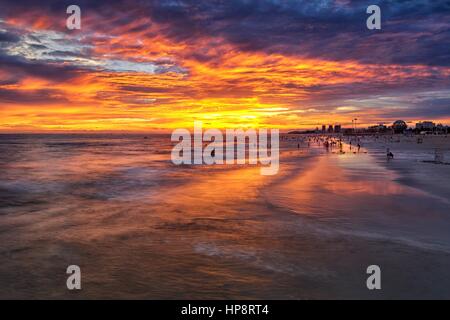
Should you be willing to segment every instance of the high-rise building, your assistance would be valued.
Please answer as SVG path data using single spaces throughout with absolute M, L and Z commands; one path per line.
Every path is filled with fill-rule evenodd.
M 334 130 L 335 133 L 340 133 L 341 131 L 341 126 L 342 125 L 339 124 L 335 125 Z

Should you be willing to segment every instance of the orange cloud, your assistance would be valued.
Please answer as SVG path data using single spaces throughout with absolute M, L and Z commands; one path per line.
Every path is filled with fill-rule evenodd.
M 395 86 L 415 79 L 436 76 L 449 77 L 450 68 L 440 67 L 385 65 L 365 65 L 355 61 L 330 61 L 289 55 L 244 51 L 220 38 L 198 37 L 186 42 L 178 42 L 164 35 L 164 26 L 152 23 L 146 18 L 138 19 L 129 24 L 112 28 L 108 34 L 96 32 L 100 25 L 94 16 L 87 16 L 87 31 L 64 35 L 68 38 L 90 47 L 89 58 L 96 62 L 111 60 L 132 61 L 136 63 L 152 63 L 163 68 L 164 72 L 137 72 L 108 70 L 83 66 L 77 76 L 60 82 L 25 74 L 15 83 L 2 85 L 1 90 L 8 90 L 9 97 L 0 108 L 0 131 L 44 131 L 61 130 L 65 131 L 92 130 L 110 131 L 115 130 L 140 131 L 167 129 L 192 126 L 194 119 L 203 121 L 205 127 L 274 127 L 285 129 L 314 127 L 322 123 L 348 123 L 355 115 L 367 123 L 382 118 L 382 114 L 373 106 L 363 106 L 357 103 L 346 105 L 333 105 L 333 96 L 342 99 L 339 91 L 348 90 L 352 95 L 359 84 L 367 91 L 373 86 Z M 47 18 L 36 19 L 26 30 L 45 30 L 51 25 Z M 21 17 L 6 22 L 20 28 Z M 69 65 L 78 63 L 64 60 L 55 63 Z M 13 76 L 6 71 L 0 69 L 2 77 Z M 17 94 L 17 101 L 11 98 L 11 94 Z M 33 103 L 34 96 L 39 103 Z M 22 98 L 29 97 L 29 102 Z

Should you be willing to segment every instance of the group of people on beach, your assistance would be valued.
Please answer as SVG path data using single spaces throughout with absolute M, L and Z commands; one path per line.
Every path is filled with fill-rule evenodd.
M 362 146 L 362 141 L 360 137 L 354 136 L 345 137 L 322 135 L 317 135 L 313 136 L 300 136 L 290 137 L 286 136 L 281 138 L 282 140 L 289 141 L 293 141 L 297 142 L 297 149 L 300 149 L 302 144 L 306 144 L 309 149 L 313 145 L 318 146 L 322 146 L 328 151 L 338 148 L 340 154 L 345 154 L 344 147 L 344 143 L 348 144 L 348 149 L 353 153 L 360 153 Z M 386 156 L 388 160 L 394 159 L 394 155 L 388 147 L 386 150 Z
M 340 153 L 345 153 L 344 148 L 344 141 L 349 145 L 349 149 L 355 153 L 359 153 L 361 149 L 361 142 L 359 138 L 351 138 L 343 139 L 342 137 L 330 136 L 323 136 L 298 136 L 292 137 L 282 136 L 281 140 L 289 141 L 293 141 L 297 142 L 297 149 L 301 149 L 300 148 L 302 144 L 306 144 L 309 149 L 313 145 L 319 146 L 323 146 L 327 151 L 337 148 L 339 148 Z M 352 143 L 356 142 L 356 146 Z M 353 151 L 354 149 L 355 147 L 356 151 Z

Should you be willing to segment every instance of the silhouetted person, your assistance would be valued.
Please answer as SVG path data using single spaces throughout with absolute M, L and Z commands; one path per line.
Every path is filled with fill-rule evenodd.
M 390 150 L 391 149 L 387 149 L 387 159 L 390 160 L 390 159 L 394 159 L 394 155 L 393 154 Z

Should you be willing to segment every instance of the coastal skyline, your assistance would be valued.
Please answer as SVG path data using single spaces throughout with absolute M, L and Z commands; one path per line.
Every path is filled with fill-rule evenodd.
M 450 125 L 450 53 L 447 47 L 450 40 L 450 9 L 447 1 L 414 1 L 399 3 L 392 1 L 370 1 L 382 9 L 382 30 L 367 30 L 366 25 L 368 3 L 364 1 L 323 1 L 319 3 L 304 1 L 124 1 L 113 2 L 76 1 L 81 8 L 82 30 L 67 30 L 66 25 L 68 1 L 5 1 L 0 4 L 0 132 L 167 131 L 176 128 L 191 128 L 195 121 L 202 121 L 205 127 L 228 128 L 250 128 L 311 129 L 325 123 L 352 127 L 352 118 L 359 118 L 357 126 L 365 127 L 379 123 L 391 123 L 399 118 L 411 123 L 427 120 Z

